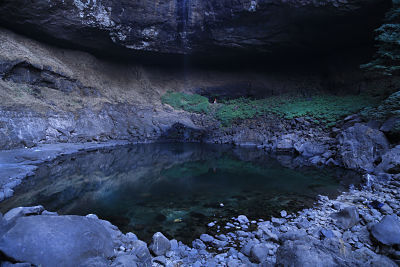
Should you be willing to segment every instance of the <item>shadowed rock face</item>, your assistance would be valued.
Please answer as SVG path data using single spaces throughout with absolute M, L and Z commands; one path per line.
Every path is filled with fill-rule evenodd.
M 318 1 L 304 0 L 285 1 L 281 0 L 215 0 L 209 1 L 191 0 L 141 1 L 119 0 L 59 0 L 55 1 L 39 0 L 33 2 L 29 0 L 3 0 L 0 4 L 0 24 L 40 39 L 45 38 L 67 45 L 76 45 L 84 48 L 101 52 L 115 52 L 119 49 L 126 54 L 128 50 L 184 54 L 203 52 L 211 55 L 226 51 L 247 51 L 268 53 L 289 52 L 296 54 L 307 52 L 328 52 L 333 49 L 358 46 L 372 40 L 372 30 L 378 25 L 383 14 L 390 4 L 388 0 L 322 0 Z

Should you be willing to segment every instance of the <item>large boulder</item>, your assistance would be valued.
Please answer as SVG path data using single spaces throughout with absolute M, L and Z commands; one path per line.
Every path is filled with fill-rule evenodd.
M 400 145 L 390 150 L 382 156 L 382 162 L 378 165 L 378 169 L 379 169 L 385 172 L 395 174 L 400 173 Z
M 349 168 L 358 170 L 373 171 L 375 168 L 374 162 L 380 158 L 389 148 L 389 143 L 384 134 L 380 131 L 359 123 L 355 124 L 355 125 L 344 130 L 339 137 L 339 153 L 342 158 L 344 165 Z
M 95 1 L 73 0 L 56 1 L 40 0 L 2 0 L 0 4 L 0 24 L 41 39 L 56 41 L 64 45 L 69 44 L 103 52 L 111 51 L 115 52 L 119 48 L 137 51 L 154 51 L 168 53 L 217 52 L 228 48 L 245 51 L 274 52 L 290 51 L 298 54 L 305 51 L 314 53 L 338 48 L 359 45 L 373 40 L 372 31 L 379 24 L 383 14 L 390 5 L 391 1 L 385 0 L 352 0 L 348 1 L 326 0 L 321 1 L 301 0 L 286 1 L 280 0 L 256 0 L 234 1 L 228 0 L 214 1 L 192 0 L 141 1 L 119 0 L 99 0 Z
M 383 218 L 381 222 L 374 224 L 371 228 L 371 235 L 379 242 L 386 245 L 400 245 L 400 222 L 398 218 L 394 215 L 388 215 Z
M 4 255 L 19 262 L 28 262 L 40 266 L 78 266 L 83 262 L 88 262 L 92 260 L 106 259 L 113 256 L 113 242 L 111 236 L 102 224 L 98 220 L 79 216 L 52 216 L 41 215 L 37 216 L 20 217 L 10 229 L 1 236 L 0 241 L 0 250 Z

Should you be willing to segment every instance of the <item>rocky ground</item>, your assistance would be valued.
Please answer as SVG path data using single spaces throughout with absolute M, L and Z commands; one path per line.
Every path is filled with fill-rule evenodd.
M 0 248 L 2 252 L 3 266 L 11 266 L 15 263 L 19 266 L 55 266 L 226 266 L 398 266 L 400 259 L 400 248 L 399 193 L 400 175 L 393 175 L 383 180 L 376 176 L 366 175 L 365 185 L 359 189 L 352 189 L 333 200 L 321 195 L 314 208 L 304 210 L 296 214 L 288 214 L 282 210 L 280 218 L 273 218 L 269 221 L 250 221 L 244 214 L 223 225 L 214 220 L 207 225 L 218 233 L 213 236 L 205 234 L 193 241 L 191 248 L 176 240 L 169 240 L 161 233 L 154 234 L 151 244 L 139 241 L 134 233 L 122 234 L 117 228 L 106 221 L 98 219 L 96 215 L 78 216 L 59 216 L 55 213 L 46 211 L 41 206 L 13 209 L 1 217 Z
M 346 127 L 334 137 L 322 131 L 318 134 L 284 135 L 269 148 L 284 152 L 296 151 L 311 164 L 343 165 L 348 168 L 363 171 L 365 180 L 364 184 L 358 189 L 352 188 L 333 201 L 321 195 L 314 208 L 304 210 L 296 214 L 288 214 L 282 210 L 280 218 L 273 218 L 269 221 L 250 221 L 244 214 L 225 224 L 212 220 L 208 225 L 213 235 L 204 234 L 194 241 L 190 247 L 176 240 L 169 240 L 161 233 L 156 233 L 151 244 L 139 241 L 134 233 L 122 234 L 116 227 L 94 215 L 82 216 L 59 216 L 55 213 L 44 211 L 42 207 L 16 208 L 6 213 L 1 219 L 0 246 L 2 253 L 3 265 L 26 263 L 44 266 L 52 266 L 56 263 L 61 266 L 113 266 L 329 266 L 397 266 L 400 262 L 400 250 L 399 191 L 400 147 L 389 143 L 384 134 L 376 126 L 360 123 L 356 115 L 345 119 L 343 123 Z M 34 149 L 26 149 L 19 159 L 24 159 L 26 166 L 18 165 L 24 168 L 54 157 L 62 153 L 75 152 L 79 146 L 65 151 L 40 147 L 40 157 Z M 6 156 L 16 150 L 2 152 L 3 160 L 13 158 Z M 101 144 L 91 144 L 87 148 L 99 148 Z M 319 143 L 311 142 L 318 139 Z

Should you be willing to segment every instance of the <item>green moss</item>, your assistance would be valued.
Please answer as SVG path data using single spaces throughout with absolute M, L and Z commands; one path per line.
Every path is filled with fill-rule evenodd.
M 217 112 L 216 117 L 221 121 L 223 125 L 228 125 L 233 121 L 237 119 L 243 119 L 252 118 L 256 116 L 272 113 L 286 119 L 291 119 L 301 117 L 305 117 L 316 124 L 320 124 L 326 127 L 330 127 L 334 126 L 338 119 L 358 111 L 367 106 L 374 105 L 378 102 L 376 99 L 366 95 L 352 95 L 344 96 L 322 95 L 318 95 L 307 99 L 299 97 L 281 96 L 264 99 L 254 100 L 242 98 L 225 102 Z
M 196 94 L 189 94 L 178 92 L 168 92 L 163 96 L 162 97 L 162 103 L 171 105 L 173 108 L 178 109 L 182 109 L 190 112 L 199 113 L 208 113 L 209 109 L 209 102 L 207 98 Z
M 367 95 L 349 95 L 345 96 L 323 95 L 317 95 L 308 98 L 289 96 L 279 96 L 262 99 L 241 98 L 232 100 L 223 101 L 217 104 L 209 104 L 208 99 L 199 95 L 192 95 L 181 93 L 176 93 L 168 92 L 162 99 L 163 103 L 166 103 L 177 109 L 183 109 L 191 112 L 202 113 L 208 113 L 220 121 L 223 126 L 230 126 L 235 120 L 242 119 L 248 119 L 268 114 L 273 114 L 286 119 L 291 119 L 303 117 L 310 121 L 323 127 L 333 127 L 338 120 L 346 116 L 357 112 L 364 108 L 376 105 L 380 100 Z

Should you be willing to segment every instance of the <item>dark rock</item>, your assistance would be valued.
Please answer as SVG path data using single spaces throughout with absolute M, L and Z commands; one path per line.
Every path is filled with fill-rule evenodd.
M 336 220 L 336 224 L 340 227 L 344 229 L 348 229 L 352 227 L 358 223 L 359 221 L 359 215 L 356 207 L 347 207 L 340 211 L 331 215 L 332 218 Z
M 165 255 L 165 254 L 169 249 L 170 251 L 171 246 L 170 242 L 162 233 L 158 232 L 154 234 L 152 238 L 152 241 L 149 247 L 152 252 L 157 256 Z
M 390 150 L 382 156 L 382 162 L 378 165 L 377 169 L 391 174 L 395 174 L 400 173 L 400 146 L 396 146 L 396 147 Z
M 378 223 L 373 225 L 370 230 L 371 231 L 371 235 L 379 242 L 386 245 L 400 245 L 400 222 L 397 217 L 398 216 L 392 215 L 388 215 L 383 218 L 381 222 Z
M 96 220 L 78 216 L 30 216 L 17 218 L 16 224 L 3 235 L 0 240 L 0 251 L 9 257 L 21 262 L 29 262 L 36 265 L 47 266 L 69 266 L 73 265 L 77 266 L 81 263 L 91 258 L 100 257 L 104 259 L 113 256 L 113 241 L 105 228 Z
M 382 156 L 389 148 L 389 144 L 384 134 L 376 129 L 373 129 L 365 125 L 357 123 L 353 126 L 348 128 L 341 133 L 339 137 L 339 153 L 342 158 L 345 167 L 369 171 L 373 171 L 375 167 L 374 162 Z
M 217 54 L 227 49 L 249 51 L 291 52 L 295 50 L 297 54 L 308 52 L 326 52 L 339 47 L 356 47 L 371 40 L 371 32 L 378 25 L 383 14 L 390 5 L 388 1 L 381 0 L 367 1 L 328 1 L 323 3 L 297 0 L 289 3 L 278 1 L 271 2 L 266 0 L 239 2 L 225 0 L 212 2 L 202 1 L 163 1 L 154 6 L 152 2 L 110 1 L 67 1 L 54 3 L 44 0 L 32 2 L 28 0 L 3 0 L 0 5 L 0 24 L 33 36 L 64 45 L 68 44 L 104 53 L 126 53 L 129 49 L 135 51 L 155 51 L 165 53 L 178 53 L 205 52 Z

